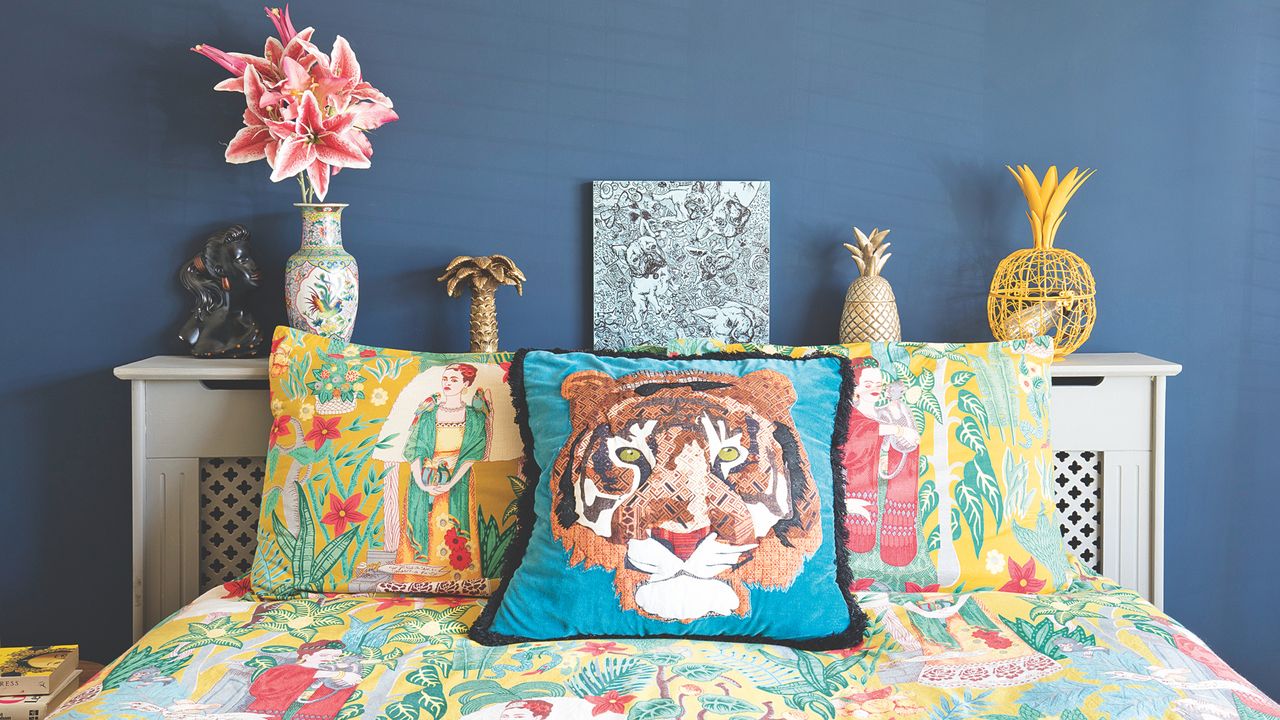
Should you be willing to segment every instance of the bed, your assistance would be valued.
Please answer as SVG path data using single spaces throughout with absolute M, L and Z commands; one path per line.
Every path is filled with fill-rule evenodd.
M 457 359 L 362 346 L 335 347 L 327 340 L 280 328 L 271 358 L 272 421 L 254 575 L 216 587 L 167 617 L 76 694 L 56 717 L 287 719 L 474 720 L 876 718 L 1035 720 L 1042 718 L 1280 718 L 1280 707 L 1226 665 L 1205 644 L 1143 597 L 1159 600 L 1159 522 L 1136 524 L 1132 543 L 1108 534 L 1102 568 L 1119 570 L 1123 585 L 1098 576 L 1085 558 L 1067 555 L 1047 481 L 1050 458 L 1044 414 L 1049 386 L 1042 346 L 845 347 L 848 357 L 900 352 L 860 368 L 890 368 L 938 402 L 913 424 L 916 470 L 914 532 L 890 536 L 881 526 L 878 553 L 865 548 L 823 561 L 848 570 L 816 584 L 752 588 L 746 620 L 831 621 L 814 590 L 851 590 L 868 619 L 866 636 L 854 646 L 815 652 L 759 642 L 612 637 L 633 624 L 595 625 L 609 631 L 492 632 L 494 603 L 510 603 L 522 569 L 553 582 L 527 586 L 521 619 L 599 622 L 592 612 L 564 612 L 590 585 L 573 576 L 576 561 L 537 565 L 528 540 L 556 538 L 536 509 L 552 507 L 550 483 L 532 462 L 517 483 L 524 447 L 547 468 L 565 439 L 533 439 L 532 426 L 564 430 L 572 424 L 530 421 L 526 396 L 567 398 L 609 386 L 598 372 L 558 376 L 568 360 L 543 352 L 527 376 L 524 356 Z M 813 458 L 840 442 L 844 457 L 811 463 L 813 497 L 822 497 L 821 469 L 852 521 L 815 515 L 807 526 L 844 541 L 861 520 L 876 523 L 853 478 L 891 480 L 899 473 L 847 460 L 862 438 L 841 425 L 844 391 L 861 382 L 854 365 L 777 348 L 752 361 L 780 366 L 763 375 L 744 366 L 733 382 L 654 384 L 638 395 L 697 391 L 705 412 L 715 389 L 785 382 L 783 363 L 807 364 L 804 402 L 794 390 L 790 408 L 774 427 L 795 428 Z M 494 440 L 473 468 L 485 499 L 460 491 L 467 504 L 440 503 L 419 527 L 408 486 L 420 447 L 438 447 L 407 430 L 443 432 L 437 414 L 437 396 L 419 392 L 443 384 L 446 371 L 455 390 L 474 381 L 493 385 L 469 405 Z M 1097 432 L 1128 440 L 1106 460 L 1110 491 L 1140 489 L 1149 474 L 1158 498 L 1158 422 L 1146 422 L 1148 441 L 1107 426 Z M 930 481 L 941 467 L 967 478 L 997 456 L 1000 477 L 985 504 L 944 532 L 942 504 L 960 492 Z M 381 397 L 335 399 L 292 379 L 318 367 L 317 376 L 378 381 Z M 1158 417 L 1163 380 L 1146 375 L 1106 381 L 1108 397 L 1132 397 Z M 987 411 L 977 374 L 994 368 L 1009 370 L 996 399 L 1010 402 L 1004 421 Z M 1116 520 L 1141 518 L 1152 504 L 1140 493 L 1101 497 Z M 482 417 L 505 392 L 520 401 L 526 423 Z M 683 363 L 661 357 L 613 359 L 612 384 L 636 371 L 629 363 Z M 887 556 L 888 539 L 916 539 L 910 561 Z M 658 525 L 650 530 L 675 553 L 688 536 Z M 507 556 L 495 601 L 452 594 L 495 589 L 497 561 Z M 800 640 L 805 634 L 687 632 Z M 1086 397 L 1053 391 L 1061 409 Z M 867 447 L 885 453 L 878 422 Z M 802 467 L 791 486 L 802 495 L 809 477 Z M 413 450 L 392 447 L 400 436 L 414 437 Z M 584 638 L 503 642 L 517 636 Z M 1085 427 L 1066 415 L 1064 436 Z M 665 620 L 659 604 L 640 604 L 636 606 Z M 1035 466 L 1039 484 L 1029 491 L 1029 468 Z M 782 515 L 762 516 L 767 532 Z M 615 602 L 597 605 L 606 619 Z M 670 485 L 671 497 L 689 489 Z
M 796 651 L 776 646 L 680 640 L 586 640 L 483 647 L 464 637 L 484 602 L 475 598 L 329 595 L 266 603 L 246 600 L 247 583 L 232 583 L 204 594 L 144 635 L 135 646 L 101 672 L 56 714 L 56 718 L 293 718 L 481 719 L 664 718 L 1019 718 L 1280 718 L 1280 707 L 1226 665 L 1194 635 L 1134 593 L 1077 566 L 1078 577 L 1068 592 L 1044 595 L 1009 593 L 859 593 L 859 600 L 871 619 L 867 638 L 857 647 L 827 652 Z

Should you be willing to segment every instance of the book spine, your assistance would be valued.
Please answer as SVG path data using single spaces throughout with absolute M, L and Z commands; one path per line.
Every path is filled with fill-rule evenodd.
M 51 714 L 46 706 L 40 706 L 20 705 L 18 706 L 0 706 L 0 720 L 40 720 Z
M 51 693 L 50 681 L 51 675 L 8 677 L 0 678 L 0 696 L 29 695 L 45 695 Z
M 16 706 L 4 707 L 0 706 L 0 720 L 41 720 L 53 713 L 47 706 L 36 707 L 26 706 Z

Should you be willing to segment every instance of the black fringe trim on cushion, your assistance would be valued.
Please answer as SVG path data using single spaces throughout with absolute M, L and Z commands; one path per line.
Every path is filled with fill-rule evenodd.
M 847 436 L 852 394 L 855 385 L 852 362 L 836 354 L 818 353 L 799 358 L 763 353 L 709 353 L 693 356 L 674 356 L 665 353 L 625 351 L 546 350 L 554 354 L 578 353 L 600 357 L 686 361 L 759 359 L 796 362 L 824 358 L 834 358 L 840 361 L 841 382 L 830 451 L 833 488 L 832 500 L 836 572 L 836 579 L 848 609 L 849 624 L 844 631 L 833 635 L 801 640 L 762 636 L 651 634 L 625 636 L 588 634 L 542 639 L 513 636 L 495 632 L 490 629 L 514 575 L 523 561 L 535 523 L 535 498 L 542 471 L 535 459 L 534 443 L 524 382 L 524 361 L 531 348 L 517 351 L 510 367 L 509 382 L 525 452 L 523 464 L 526 486 L 518 501 L 517 532 L 505 555 L 501 583 L 467 633 L 470 639 L 482 645 L 495 646 L 521 643 L 610 638 L 623 639 L 648 638 L 770 644 L 803 650 L 818 651 L 852 648 L 862 642 L 868 618 L 858 605 L 851 588 L 852 577 L 844 518 L 844 471 L 840 453 Z

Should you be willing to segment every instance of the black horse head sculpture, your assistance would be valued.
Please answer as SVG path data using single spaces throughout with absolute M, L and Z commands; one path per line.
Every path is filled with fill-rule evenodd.
M 264 339 L 259 327 L 251 315 L 244 307 L 245 299 L 259 284 L 260 277 L 257 265 L 251 256 L 248 230 L 237 224 L 209 237 L 202 251 L 181 267 L 179 278 L 182 286 L 196 296 L 197 304 L 179 332 L 179 338 L 190 347 L 192 354 L 197 357 L 250 357 L 258 354 Z

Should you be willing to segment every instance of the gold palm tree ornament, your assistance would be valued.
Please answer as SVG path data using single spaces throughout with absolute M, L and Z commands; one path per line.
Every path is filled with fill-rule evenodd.
M 853 281 L 847 291 L 840 324 L 839 342 L 901 341 L 901 327 L 894 294 L 890 285 L 880 274 L 891 253 L 886 252 L 891 243 L 884 241 L 890 230 L 875 228 L 869 235 L 854 227 L 857 245 L 845 243 L 860 271 L 860 276 Z
M 1061 359 L 1080 347 L 1089 336 L 1096 318 L 1095 282 L 1088 264 L 1071 251 L 1054 247 L 1057 232 L 1064 218 L 1067 203 L 1094 171 L 1074 168 L 1059 180 L 1057 166 L 1051 166 L 1040 181 L 1026 164 L 1015 168 L 1006 166 L 1020 186 L 1028 204 L 1027 216 L 1033 232 L 1033 247 L 1015 251 L 1000 262 L 991 283 L 987 309 L 991 329 L 996 340 L 1022 339 L 1048 334 L 1055 340 L 1055 358 Z
M 470 311 L 470 352 L 498 352 L 498 330 L 495 299 L 496 290 L 503 285 L 513 285 L 522 296 L 522 285 L 526 278 L 524 274 L 508 256 L 496 254 L 482 257 L 458 256 L 452 260 L 438 280 L 445 283 L 448 296 L 458 297 L 465 285 L 469 285 L 472 292 Z

